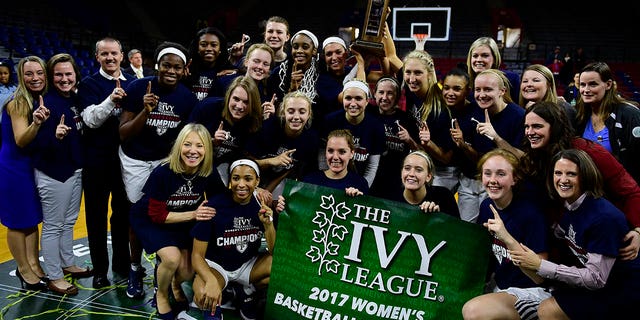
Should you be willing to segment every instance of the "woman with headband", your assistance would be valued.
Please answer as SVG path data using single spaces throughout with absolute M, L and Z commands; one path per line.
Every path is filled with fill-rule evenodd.
M 269 79 L 269 85 L 273 92 L 275 92 L 277 101 L 281 101 L 285 94 L 294 91 L 301 91 L 311 99 L 314 104 L 314 113 L 317 103 L 317 83 L 319 75 L 318 64 L 319 54 L 318 56 L 319 43 L 317 38 L 313 33 L 308 30 L 300 30 L 291 37 L 291 58 L 277 65 Z
M 157 47 L 155 56 L 156 60 L 157 75 L 134 80 L 127 88 L 127 92 L 122 104 L 123 112 L 120 118 L 119 132 L 121 141 L 119 156 L 121 161 L 123 180 L 128 200 L 132 203 L 137 202 L 142 196 L 142 189 L 151 172 L 169 154 L 171 147 L 183 126 L 187 123 L 188 118 L 197 100 L 186 85 L 180 82 L 184 75 L 186 64 L 189 60 L 186 48 L 177 43 L 169 42 L 164 42 Z M 141 298 L 144 294 L 142 286 L 142 278 L 140 273 L 130 272 L 127 294 L 130 298 Z
M 213 167 L 213 149 L 209 132 L 202 124 L 189 123 L 181 130 L 170 152 L 160 165 L 153 170 L 143 189 L 144 196 L 132 206 L 130 218 L 131 225 L 147 253 L 155 253 L 158 257 L 154 274 L 157 290 L 155 294 L 157 317 L 161 319 L 174 319 L 176 315 L 188 309 L 188 300 L 181 288 L 183 282 L 193 280 L 194 273 L 191 264 L 191 256 L 192 240 L 190 231 L 197 221 L 209 220 L 216 214 L 215 209 L 207 205 L 206 198 L 224 192 L 225 188 L 219 175 Z M 170 302 L 171 291 L 175 302 Z
M 254 192 L 260 182 L 260 169 L 255 161 L 248 159 L 239 159 L 230 164 L 228 187 L 226 191 L 210 198 L 208 204 L 217 211 L 212 220 L 198 222 L 192 230 L 193 242 L 192 262 L 196 275 L 193 283 L 194 301 L 199 308 L 203 310 L 204 319 L 222 319 L 221 313 L 222 293 L 227 286 L 235 285 L 240 286 L 237 290 L 240 314 L 243 319 L 256 319 L 257 307 L 256 291 L 266 288 L 269 283 L 273 251 L 276 238 L 273 211 L 264 201 L 259 201 Z M 266 250 L 260 250 L 262 237 L 266 238 Z
M 337 129 L 346 129 L 350 131 L 354 138 L 355 147 L 354 152 L 354 161 L 356 172 L 367 180 L 369 187 L 372 185 L 378 171 L 378 167 L 381 156 L 385 150 L 385 128 L 383 123 L 374 116 L 366 112 L 370 94 L 368 84 L 360 80 L 355 79 L 345 83 L 343 91 L 343 110 L 339 110 L 331 113 L 326 116 L 322 129 L 321 138 L 327 139 L 328 132 Z M 322 159 L 319 163 L 320 168 L 326 168 L 326 165 Z
M 405 158 L 401 166 L 401 178 L 402 188 L 391 190 L 387 189 L 387 198 L 395 201 L 404 202 L 417 206 L 425 213 L 432 212 L 441 212 L 460 219 L 458 207 L 453 193 L 445 187 L 432 185 L 434 174 L 434 163 L 430 156 L 425 152 L 421 150 L 410 152 Z
M 322 113 L 316 116 L 323 117 L 328 113 L 342 109 L 341 94 L 346 77 L 350 72 L 355 70 L 352 66 L 347 64 L 350 52 L 343 38 L 332 36 L 325 39 L 322 44 L 322 55 L 323 59 L 320 60 L 319 76 L 317 85 L 318 95 L 318 104 L 322 109 Z
M 419 144 L 415 141 L 419 141 L 418 128 L 412 124 L 407 113 L 399 107 L 398 103 L 401 93 L 401 84 L 393 77 L 387 76 L 383 76 L 376 83 L 374 97 L 376 104 L 370 104 L 367 111 L 374 115 L 382 121 L 385 127 L 386 151 L 381 155 L 378 172 L 394 172 L 402 167 L 403 159 L 413 150 L 419 149 Z M 398 190 L 402 189 L 402 184 L 396 175 L 390 174 L 378 174 L 375 179 L 371 187 L 371 195 L 379 197 L 385 197 L 390 189 L 394 190 Z

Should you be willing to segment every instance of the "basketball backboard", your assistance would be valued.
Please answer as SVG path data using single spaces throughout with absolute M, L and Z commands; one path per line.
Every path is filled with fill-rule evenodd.
M 410 8 L 404 7 L 402 8 L 392 8 L 392 34 L 394 41 L 414 41 L 414 34 L 428 34 L 428 41 L 449 41 L 449 35 L 451 16 L 451 7 L 418 7 Z

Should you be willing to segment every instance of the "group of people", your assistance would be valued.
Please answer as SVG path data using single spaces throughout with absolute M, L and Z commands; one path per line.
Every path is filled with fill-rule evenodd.
M 109 287 L 109 264 L 114 277 L 127 278 L 127 297 L 135 299 L 144 297 L 142 252 L 156 253 L 154 299 L 158 318 L 173 319 L 190 307 L 181 285 L 192 282 L 195 303 L 207 319 L 221 319 L 221 308 L 238 308 L 243 319 L 259 318 L 258 296 L 268 286 L 279 212 L 287 208 L 283 190 L 286 179 L 339 189 L 350 196 L 368 195 L 408 203 L 427 213 L 440 212 L 487 227 L 496 259 L 492 261 L 485 294 L 472 299 L 461 309 L 465 319 L 516 318 L 537 314 L 540 319 L 601 317 L 611 312 L 630 314 L 640 298 L 638 277 L 640 238 L 640 139 L 634 133 L 640 126 L 640 109 L 618 95 L 613 73 L 605 62 L 588 63 L 579 73 L 579 96 L 574 106 L 557 95 L 553 71 L 544 65 L 532 64 L 520 75 L 503 69 L 498 45 L 491 37 L 481 37 L 471 44 L 465 66 L 452 69 L 440 80 L 430 53 L 419 48 L 399 57 L 387 26 L 382 53 L 358 52 L 337 35 L 321 41 L 308 29 L 291 34 L 286 19 L 274 15 L 266 22 L 263 41 L 246 47 L 246 37 L 231 46 L 221 30 L 209 26 L 198 31 L 188 46 L 168 41 L 159 44 L 153 57 L 157 70 L 150 76 L 121 68 L 125 53 L 118 39 L 107 37 L 96 42 L 95 55 L 101 69 L 81 80 L 72 56 L 61 52 L 46 62 L 35 56 L 24 57 L 17 66 L 17 87 L 2 109 L 2 144 L 0 155 L 0 219 L 8 229 L 8 246 L 18 265 L 16 272 L 23 288 L 75 295 L 79 290 L 68 277 L 93 277 L 94 288 Z M 76 266 L 72 250 L 73 232 L 83 194 L 92 269 Z M 112 261 L 108 261 L 107 220 L 111 208 Z M 140 52 L 131 50 L 128 59 L 137 60 Z M 44 265 L 37 260 L 41 242 Z M 42 239 L 37 233 L 42 221 Z

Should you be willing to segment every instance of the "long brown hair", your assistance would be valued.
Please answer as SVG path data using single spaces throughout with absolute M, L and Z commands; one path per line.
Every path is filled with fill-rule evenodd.
M 258 89 L 254 80 L 247 76 L 240 76 L 235 78 L 227 90 L 225 96 L 222 114 L 223 119 L 230 123 L 234 123 L 234 120 L 229 110 L 229 103 L 231 98 L 231 94 L 237 87 L 241 87 L 247 92 L 248 98 L 248 105 L 249 111 L 246 117 L 249 124 L 249 132 L 252 133 L 256 132 L 262 127 L 262 106 Z
M 604 120 L 611 114 L 616 106 L 623 103 L 633 104 L 618 95 L 617 85 L 612 71 L 608 65 L 604 62 L 592 62 L 585 66 L 581 71 L 581 73 L 588 72 L 594 72 L 598 73 L 602 81 L 607 82 L 611 80 L 612 84 L 611 88 L 606 91 L 598 109 L 595 112 L 600 119 Z M 578 99 L 576 106 L 577 113 L 576 118 L 579 127 L 582 127 L 589 119 L 591 113 L 594 112 L 589 104 L 584 103 L 583 99 Z

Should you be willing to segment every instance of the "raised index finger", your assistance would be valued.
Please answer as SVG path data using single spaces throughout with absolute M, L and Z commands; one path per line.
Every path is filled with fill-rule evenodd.
M 65 115 L 63 114 L 61 116 L 60 123 L 58 124 L 63 125 L 64 125 Z
M 147 87 L 147 89 L 146 93 L 149 94 L 151 93 L 151 81 L 149 81 Z
M 114 80 L 116 81 L 116 88 L 121 88 L 120 80 L 118 79 Z
M 486 109 L 484 110 L 485 116 L 485 123 L 490 123 L 490 119 L 488 109 Z
M 218 129 L 219 130 L 223 130 L 223 121 L 221 121 L 219 126 Z
M 39 106 L 43 106 L 44 105 L 43 96 L 41 95 L 39 95 Z
M 274 104 L 276 99 L 276 94 L 274 93 L 271 100 L 271 103 Z
M 493 205 L 494 204 L 490 204 L 489 206 L 494 215 L 494 219 L 500 219 L 500 215 L 499 214 Z

